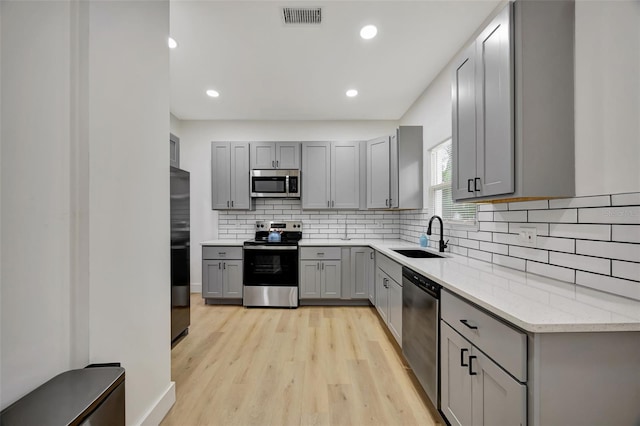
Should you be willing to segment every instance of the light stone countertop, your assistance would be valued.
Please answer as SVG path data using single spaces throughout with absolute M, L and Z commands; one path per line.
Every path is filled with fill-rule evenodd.
M 422 259 L 408 258 L 391 250 L 395 248 L 421 248 L 416 244 L 401 240 L 378 240 L 304 239 L 299 242 L 300 247 L 325 246 L 368 246 L 440 284 L 446 289 L 472 302 L 494 314 L 527 331 L 537 333 L 640 331 L 640 302 L 569 283 L 556 280 L 445 252 L 445 259 L 432 258 Z M 214 240 L 201 243 L 204 245 L 242 245 L 243 240 Z

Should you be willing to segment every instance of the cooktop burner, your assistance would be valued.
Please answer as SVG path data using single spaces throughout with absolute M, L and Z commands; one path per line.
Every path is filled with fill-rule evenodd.
M 255 227 L 256 231 L 254 240 L 249 240 L 244 243 L 246 245 L 271 245 L 275 246 L 280 245 L 297 245 L 298 241 L 302 238 L 302 221 L 257 221 Z M 277 237 L 268 238 L 273 233 L 277 233 Z M 274 241 L 278 236 L 280 241 Z

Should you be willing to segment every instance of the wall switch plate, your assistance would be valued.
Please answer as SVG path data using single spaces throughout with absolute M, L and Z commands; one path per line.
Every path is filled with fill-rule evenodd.
M 537 228 L 529 228 L 523 227 L 519 229 L 518 237 L 518 241 L 522 244 L 526 246 L 532 247 L 536 247 L 537 241 Z

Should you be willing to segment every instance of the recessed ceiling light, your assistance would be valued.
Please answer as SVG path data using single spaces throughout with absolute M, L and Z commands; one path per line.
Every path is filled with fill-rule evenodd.
M 217 90 L 210 89 L 206 91 L 206 93 L 208 96 L 216 98 L 219 97 L 219 92 L 215 91 Z
M 360 36 L 364 39 L 371 39 L 375 37 L 377 33 L 377 29 L 376 26 L 372 25 L 367 25 L 362 28 L 360 32 Z
M 176 48 L 178 44 L 177 43 L 173 38 L 169 37 L 168 40 L 168 46 L 170 49 L 174 49 Z
M 354 97 L 358 95 L 358 91 L 354 89 L 349 89 L 351 90 L 347 90 L 346 95 L 346 96 L 350 97 Z

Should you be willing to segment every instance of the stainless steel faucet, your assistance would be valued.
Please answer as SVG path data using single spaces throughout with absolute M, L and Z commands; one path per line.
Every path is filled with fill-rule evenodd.
M 431 236 L 432 232 L 431 230 L 432 228 L 432 223 L 434 219 L 438 219 L 440 223 L 440 233 L 439 248 L 439 252 L 444 252 L 445 248 L 447 248 L 448 239 L 446 244 L 443 238 L 443 232 L 444 230 L 442 218 L 434 214 L 429 221 L 427 230 L 426 234 Z

